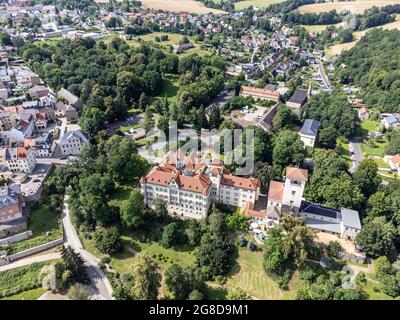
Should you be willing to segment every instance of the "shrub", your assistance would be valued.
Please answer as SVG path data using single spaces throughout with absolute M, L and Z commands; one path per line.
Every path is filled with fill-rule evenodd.
M 328 255 L 334 257 L 338 257 L 339 255 L 343 250 L 343 249 L 339 242 L 337 241 L 330 241 L 327 247 Z

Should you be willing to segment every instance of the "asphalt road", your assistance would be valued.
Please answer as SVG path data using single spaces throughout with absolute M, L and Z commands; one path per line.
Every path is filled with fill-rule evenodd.
M 62 217 L 63 225 L 65 233 L 65 244 L 71 246 L 76 252 L 80 254 L 85 263 L 87 273 L 92 283 L 91 290 L 92 288 L 92 298 L 96 300 L 112 300 L 112 289 L 110 284 L 104 273 L 101 269 L 97 268 L 97 265 L 100 260 L 89 252 L 84 249 L 82 244 L 71 221 L 69 213 L 67 201 L 66 201 L 68 196 L 65 196 L 63 206 Z
M 324 83 L 326 87 L 330 92 L 332 89 L 329 79 L 325 72 L 323 64 L 320 60 L 316 60 L 318 61 L 318 66 L 319 70 L 322 80 Z
M 354 172 L 358 166 L 361 161 L 363 160 L 363 156 L 361 151 L 360 144 L 357 138 L 351 138 L 349 141 L 349 151 L 354 153 L 354 156 L 352 153 L 352 160 L 353 164 L 351 169 L 349 170 L 352 172 Z

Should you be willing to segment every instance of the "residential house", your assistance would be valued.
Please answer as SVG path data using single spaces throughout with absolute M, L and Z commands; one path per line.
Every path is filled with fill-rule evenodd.
M 320 126 L 320 122 L 313 119 L 306 119 L 300 132 L 300 137 L 304 144 L 304 146 L 307 146 L 314 147 L 317 137 Z
M 7 88 L 1 80 L 0 82 L 0 98 L 1 100 L 5 100 L 8 99 L 8 90 Z
M 15 113 L 6 111 L 0 110 L 0 130 L 3 131 L 7 131 L 11 129 L 16 123 L 16 115 Z
M 361 121 L 366 120 L 370 119 L 369 118 L 369 114 L 368 109 L 366 106 L 362 106 L 358 111 L 358 117 Z
M 53 134 L 47 132 L 33 139 L 27 139 L 23 142 L 25 147 L 30 147 L 34 152 L 36 158 L 45 157 L 52 157 L 56 146 L 56 144 L 53 137 Z
M 393 156 L 387 155 L 385 155 L 384 160 L 390 167 L 393 170 L 397 170 L 397 171 L 400 176 L 400 154 L 398 154 Z
M 66 106 L 64 114 L 68 122 L 75 121 L 78 119 L 79 115 L 77 111 L 72 105 L 67 105 L 69 106 Z
M 27 173 L 31 173 L 36 166 L 36 158 L 32 149 L 27 147 L 14 146 L 16 147 L 3 147 L 0 151 L 0 159 L 2 164 L 7 167 L 10 171 L 14 172 Z
M 58 96 L 64 100 L 65 100 L 79 112 L 81 112 L 82 108 L 82 105 L 80 99 L 76 96 L 67 90 L 63 88 L 57 92 L 57 94 Z
M 47 117 L 45 112 L 38 112 L 36 116 L 36 121 L 35 123 L 36 129 L 40 130 L 41 129 L 45 129 L 47 127 L 47 123 L 48 123 Z
M 29 89 L 28 90 L 29 95 L 34 99 L 37 99 L 48 95 L 49 94 L 49 90 L 46 86 L 40 85 L 36 86 L 35 86 Z
M 4 238 L 9 236 L 23 231 L 27 229 L 27 223 L 29 211 L 26 205 L 24 197 L 18 184 L 14 184 L 7 186 L 0 186 L 0 238 Z
M 399 118 L 400 120 L 400 114 L 395 113 L 393 114 L 382 114 L 382 118 L 381 120 L 386 130 L 392 129 L 396 130 L 400 129 L 400 123 Z
M 32 136 L 34 130 L 35 124 L 35 123 L 32 116 L 31 116 L 29 121 L 21 119 L 16 124 L 12 129 L 8 131 L 5 131 L 2 133 L 9 137 L 14 139 L 16 141 L 23 141 L 28 138 Z

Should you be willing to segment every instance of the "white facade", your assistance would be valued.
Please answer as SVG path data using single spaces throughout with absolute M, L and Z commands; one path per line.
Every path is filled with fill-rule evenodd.
M 82 146 L 88 143 L 88 139 L 84 136 L 80 130 L 76 130 L 78 131 L 73 131 L 64 133 L 63 137 L 61 137 L 59 144 L 61 149 L 62 155 L 68 156 L 71 155 L 79 155 L 81 151 Z
M 303 145 L 306 146 L 314 147 L 316 138 L 317 137 L 313 136 L 302 134 L 300 132 L 300 137 L 301 141 L 305 144 Z
M 10 152 L 12 157 L 3 159 L 5 165 L 10 171 L 15 172 L 26 173 L 30 173 L 35 169 L 36 165 L 36 158 L 33 151 L 29 148 L 23 148 L 17 147 L 19 148 L 9 148 L 12 149 L 23 149 L 27 150 L 22 154 L 21 153 L 20 155 L 18 151 L 14 152 Z
M 287 206 L 296 208 L 300 208 L 301 203 L 303 196 L 305 185 L 305 181 L 303 181 L 291 178 L 286 177 L 284 187 L 284 191 L 283 195 L 282 204 Z
M 237 177 L 224 173 L 224 169 L 223 165 L 190 164 L 186 167 L 179 161 L 176 162 L 177 166 L 170 163 L 168 159 L 158 166 L 153 167 L 146 176 L 141 178 L 140 182 L 141 186 L 141 191 L 144 196 L 144 201 L 147 206 L 152 207 L 155 199 L 160 199 L 166 202 L 168 211 L 170 214 L 192 218 L 201 219 L 206 218 L 210 206 L 212 202 L 243 208 L 249 203 L 254 204 L 259 197 L 260 189 L 260 183 L 258 179 Z

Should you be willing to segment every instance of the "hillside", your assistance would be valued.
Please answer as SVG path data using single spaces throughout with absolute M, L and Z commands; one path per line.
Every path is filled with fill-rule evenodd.
M 353 83 L 362 89 L 364 98 L 369 106 L 376 106 L 383 112 L 400 112 L 400 61 L 398 57 L 400 56 L 400 30 L 389 30 L 375 29 L 368 33 L 351 49 L 343 53 L 338 60 L 337 65 L 344 63 L 347 67 L 338 71 L 338 76 L 341 82 L 345 83 L 348 82 Z

